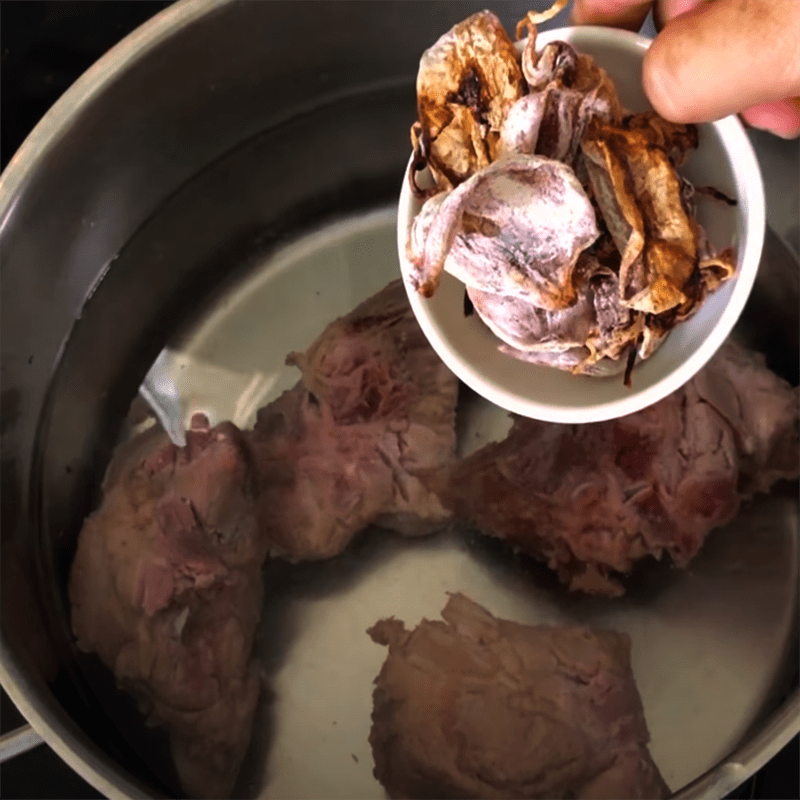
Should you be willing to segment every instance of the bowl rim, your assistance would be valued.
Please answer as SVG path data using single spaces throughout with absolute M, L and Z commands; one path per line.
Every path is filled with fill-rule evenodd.
M 761 256 L 766 226 L 765 194 L 762 176 L 755 152 L 742 124 L 734 114 L 719 120 L 703 124 L 714 128 L 722 149 L 728 155 L 739 191 L 739 204 L 745 209 L 746 223 L 741 230 L 738 246 L 741 250 L 739 270 L 734 277 L 731 295 L 714 326 L 692 354 L 652 384 L 642 389 L 629 389 L 627 395 L 616 399 L 567 407 L 539 401 L 511 390 L 480 374 L 468 359 L 453 351 L 439 332 L 426 300 L 407 282 L 408 262 L 405 254 L 407 237 L 421 204 L 411 193 L 405 172 L 399 199 L 397 223 L 398 253 L 404 282 L 412 309 L 426 337 L 441 359 L 458 378 L 489 401 L 515 414 L 549 422 L 574 424 L 604 421 L 634 413 L 659 401 L 686 383 L 711 359 L 727 338 L 741 314 L 752 290 Z M 653 41 L 633 32 L 595 26 L 569 26 L 537 33 L 537 45 L 560 39 L 572 42 L 580 49 L 580 41 L 587 41 L 616 46 L 643 57 Z M 515 43 L 519 51 L 524 47 L 527 38 Z M 410 169 L 414 153 L 407 164 Z

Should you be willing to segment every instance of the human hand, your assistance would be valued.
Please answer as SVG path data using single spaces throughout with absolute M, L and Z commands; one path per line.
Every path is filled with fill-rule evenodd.
M 656 0 L 654 14 L 659 33 L 645 56 L 643 71 L 644 89 L 652 105 L 661 116 L 673 122 L 706 122 L 737 112 L 751 126 L 768 130 L 785 138 L 800 136 L 800 0 Z M 639 30 L 652 4 L 652 0 L 575 0 L 572 16 L 572 24 L 596 24 Z

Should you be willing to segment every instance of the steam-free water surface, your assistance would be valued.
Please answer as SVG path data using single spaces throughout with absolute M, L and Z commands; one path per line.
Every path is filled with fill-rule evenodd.
M 409 540 L 375 529 L 366 530 L 342 557 L 325 562 L 293 565 L 274 559 L 264 567 L 265 602 L 257 644 L 266 687 L 238 794 L 263 798 L 372 798 L 385 796 L 375 778 L 369 742 L 373 682 L 387 653 L 364 633 L 377 619 L 393 615 L 411 625 L 439 615 L 448 591 L 461 591 L 499 616 L 531 624 L 580 624 L 626 632 L 632 639 L 633 666 L 652 738 L 651 753 L 674 792 L 725 757 L 769 711 L 796 650 L 797 532 L 799 518 L 795 491 L 760 498 L 745 507 L 734 524 L 715 532 L 687 571 L 649 563 L 632 576 L 628 595 L 618 600 L 594 599 L 568 593 L 545 567 L 471 531 L 461 530 L 424 540 Z M 228 419 L 245 428 L 253 425 L 257 409 L 297 382 L 299 370 L 285 365 L 286 353 L 306 348 L 329 323 L 399 276 L 394 210 L 386 209 L 338 222 L 282 249 L 221 300 L 200 324 L 170 348 L 170 372 L 181 393 L 187 422 L 193 411 L 206 411 L 214 422 Z M 463 454 L 505 433 L 510 423 L 506 413 L 465 390 L 459 405 L 459 445 Z

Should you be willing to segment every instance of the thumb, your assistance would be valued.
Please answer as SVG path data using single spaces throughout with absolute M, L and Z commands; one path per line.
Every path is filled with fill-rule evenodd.
M 676 122 L 706 122 L 757 105 L 800 95 L 800 2 L 796 0 L 718 0 L 693 8 L 670 21 L 653 43 L 645 56 L 643 78 L 645 91 L 657 112 L 667 119 Z

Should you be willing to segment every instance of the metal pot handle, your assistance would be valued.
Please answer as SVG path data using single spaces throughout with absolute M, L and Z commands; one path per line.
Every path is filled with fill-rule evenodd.
M 0 764 L 12 758 L 38 746 L 44 741 L 38 733 L 28 724 L 0 736 Z

